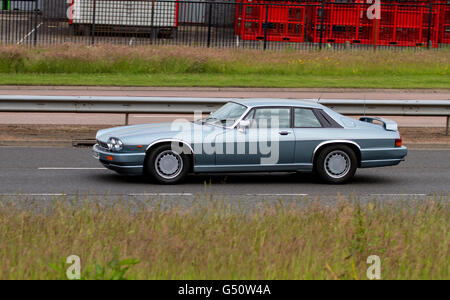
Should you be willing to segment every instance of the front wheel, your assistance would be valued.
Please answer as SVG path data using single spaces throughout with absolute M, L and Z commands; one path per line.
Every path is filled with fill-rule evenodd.
M 325 181 L 329 183 L 339 184 L 344 183 L 350 180 L 354 175 L 356 171 L 357 167 L 357 159 L 356 155 L 353 150 L 349 147 L 344 145 L 332 145 L 325 148 L 320 152 L 316 161 L 315 168 L 319 176 Z
M 153 150 L 152 151 L 147 161 L 147 169 L 154 178 L 161 183 L 168 184 L 172 184 L 177 183 L 184 179 L 188 172 L 190 168 L 190 161 L 187 155 L 173 150 L 170 144 L 165 144 L 167 145 L 162 145 Z

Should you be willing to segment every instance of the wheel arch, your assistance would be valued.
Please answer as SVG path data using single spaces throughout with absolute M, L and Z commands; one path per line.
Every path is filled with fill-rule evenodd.
M 149 158 L 149 155 L 153 149 L 162 145 L 169 145 L 174 142 L 179 143 L 179 146 L 183 147 L 184 145 L 188 148 L 190 153 L 187 153 L 191 163 L 189 172 L 192 172 L 194 167 L 194 152 L 192 146 L 188 143 L 182 140 L 176 139 L 162 139 L 164 140 L 159 140 L 155 141 L 148 146 L 145 153 L 144 166 L 144 174 L 148 173 L 147 172 L 147 162 Z
M 316 161 L 319 153 L 325 148 L 329 146 L 336 145 L 344 145 L 350 147 L 354 152 L 357 157 L 358 168 L 359 167 L 361 167 L 361 147 L 355 142 L 348 140 L 329 140 L 331 141 L 326 141 L 319 144 L 314 150 L 312 159 L 313 167 L 316 165 Z

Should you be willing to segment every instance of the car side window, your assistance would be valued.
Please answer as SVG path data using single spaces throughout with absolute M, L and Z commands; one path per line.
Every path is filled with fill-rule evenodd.
M 291 128 L 290 117 L 290 108 L 256 108 L 253 118 L 252 127 L 263 128 Z
M 320 122 L 314 113 L 311 109 L 301 108 L 294 108 L 294 127 L 297 128 L 318 128 L 322 127 L 321 123 Z

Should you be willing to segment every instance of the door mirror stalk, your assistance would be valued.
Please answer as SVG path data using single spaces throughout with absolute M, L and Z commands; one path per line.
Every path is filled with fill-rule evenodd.
M 244 132 L 246 129 L 250 127 L 250 120 L 241 120 L 238 125 L 238 129 L 240 132 Z

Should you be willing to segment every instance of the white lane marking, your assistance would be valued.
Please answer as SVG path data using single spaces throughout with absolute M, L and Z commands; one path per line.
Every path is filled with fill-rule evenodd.
M 42 23 L 40 23 L 40 24 L 36 26 L 37 27 L 33 29 L 18 42 L 17 45 L 21 45 L 25 40 L 26 39 L 30 36 L 38 29 L 40 28 L 38 27 L 42 27 L 40 26 L 44 24 Z
M 246 194 L 246 196 L 308 196 L 308 194 Z
M 425 194 L 370 194 L 370 196 L 428 196 Z
M 128 196 L 193 196 L 193 194 L 191 193 L 137 193 L 133 194 L 128 194 Z
M 47 193 L 43 194 L 34 194 L 36 193 L 28 194 L 24 194 L 18 193 L 16 194 L 0 194 L 0 196 L 67 196 L 67 194 L 60 193 L 52 194 Z
M 72 167 L 39 167 L 38 170 L 106 170 L 106 168 L 90 168 Z
M 70 196 L 68 194 L 62 193 L 24 193 L 18 193 L 14 194 L 10 193 L 5 193 L 7 194 L 0 194 L 0 196 Z M 127 196 L 193 196 L 193 194 L 191 193 L 139 193 L 135 194 L 127 194 Z M 112 196 L 123 196 L 123 194 L 109 194 Z M 89 196 L 98 196 L 103 194 L 93 194 Z M 77 194 L 70 194 L 70 195 L 75 195 Z

